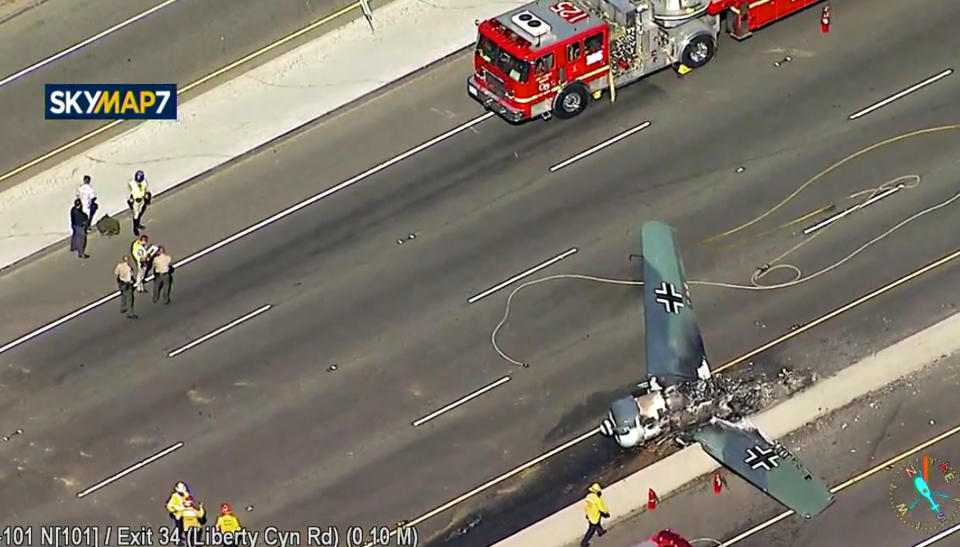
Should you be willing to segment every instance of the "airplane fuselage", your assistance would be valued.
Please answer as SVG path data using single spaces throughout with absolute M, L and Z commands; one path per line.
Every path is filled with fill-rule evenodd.
M 728 395 L 718 392 L 710 379 L 677 383 L 666 388 L 646 389 L 638 395 L 625 396 L 611 403 L 607 418 L 601 423 L 601 433 L 613 437 L 620 446 L 626 448 L 636 447 L 673 433 L 679 433 L 707 423 L 715 416 L 722 417 L 731 414 Z

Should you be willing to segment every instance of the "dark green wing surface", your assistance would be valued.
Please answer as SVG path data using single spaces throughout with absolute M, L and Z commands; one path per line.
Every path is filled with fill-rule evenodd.
M 646 368 L 648 379 L 656 378 L 658 384 L 665 387 L 684 381 L 708 377 L 709 373 L 703 341 L 689 294 L 683 265 L 672 227 L 658 221 L 649 221 L 642 226 L 642 246 L 643 264 Z
M 695 431 L 691 437 L 700 444 L 704 451 L 743 478 L 798 514 L 809 518 L 825 511 L 836 499 L 823 482 L 809 471 L 798 458 L 779 443 L 770 441 L 755 427 L 747 421 L 733 423 L 715 418 L 711 422 Z

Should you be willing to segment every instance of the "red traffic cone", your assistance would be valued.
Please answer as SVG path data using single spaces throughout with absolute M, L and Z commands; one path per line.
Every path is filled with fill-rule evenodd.
M 648 491 L 648 499 L 647 506 L 649 510 L 655 510 L 659 501 L 657 496 L 654 490 L 651 487 Z
M 720 494 L 722 490 L 724 479 L 720 473 L 714 473 L 712 481 L 713 490 L 714 494 Z
M 822 11 L 821 16 L 821 33 L 828 33 L 830 29 L 830 15 L 829 6 L 825 6 Z

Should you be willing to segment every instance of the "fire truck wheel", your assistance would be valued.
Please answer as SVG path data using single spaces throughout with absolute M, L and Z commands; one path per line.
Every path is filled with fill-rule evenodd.
M 714 55 L 716 47 L 713 39 L 707 35 L 701 35 L 692 39 L 685 48 L 682 55 L 682 60 L 683 64 L 693 69 L 702 67 L 708 63 Z
M 585 110 L 589 102 L 589 94 L 585 86 L 575 84 L 567 87 L 559 94 L 555 102 L 554 109 L 554 113 L 558 118 L 565 119 L 573 118 Z

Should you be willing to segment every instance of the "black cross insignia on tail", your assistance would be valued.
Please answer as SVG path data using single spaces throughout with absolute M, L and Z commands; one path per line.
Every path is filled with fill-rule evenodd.
M 661 303 L 664 307 L 666 312 L 672 314 L 678 313 L 680 308 L 684 307 L 683 297 L 682 294 L 678 293 L 673 285 L 662 280 L 660 287 L 654 290 L 655 298 L 656 302 Z
M 781 457 L 771 449 L 755 446 L 746 449 L 747 457 L 743 462 L 748 465 L 753 469 L 757 469 L 761 467 L 768 471 L 778 466 L 777 460 Z

